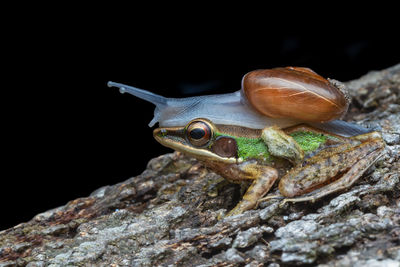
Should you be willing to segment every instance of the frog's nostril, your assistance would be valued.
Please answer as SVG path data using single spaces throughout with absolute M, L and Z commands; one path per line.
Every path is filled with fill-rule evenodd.
M 161 129 L 158 134 L 162 136 L 168 135 L 166 134 L 168 133 L 166 129 Z
M 153 135 L 155 137 L 163 137 L 167 135 L 168 131 L 166 129 L 162 128 L 156 128 L 155 130 L 154 128 Z

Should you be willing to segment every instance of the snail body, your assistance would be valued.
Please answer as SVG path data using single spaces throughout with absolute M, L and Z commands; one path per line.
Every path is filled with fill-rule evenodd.
M 206 118 L 215 124 L 240 126 L 255 129 L 262 129 L 269 126 L 277 126 L 281 128 L 289 127 L 301 123 L 307 123 L 320 129 L 332 131 L 335 127 L 337 134 L 350 135 L 359 134 L 364 131 L 355 126 L 336 120 L 345 114 L 349 101 L 340 83 L 325 79 L 308 68 L 293 67 L 264 70 L 257 70 L 250 72 L 244 76 L 241 90 L 232 93 L 179 98 L 168 98 L 134 87 L 109 81 L 108 86 L 118 87 L 121 93 L 127 92 L 135 96 L 155 104 L 154 118 L 149 124 L 150 128 L 158 122 L 160 127 L 169 127 L 182 126 L 197 118 Z

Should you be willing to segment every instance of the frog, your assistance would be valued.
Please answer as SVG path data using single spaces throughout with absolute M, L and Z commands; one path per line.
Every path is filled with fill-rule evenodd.
M 350 137 L 345 137 L 318 129 L 306 124 L 302 124 L 282 129 L 275 126 L 267 127 L 261 130 L 231 125 L 217 125 L 205 118 L 196 118 L 183 127 L 162 127 L 154 129 L 153 136 L 158 142 L 165 146 L 184 153 L 197 159 L 208 168 L 233 183 L 251 182 L 241 201 L 230 211 L 226 215 L 227 217 L 240 214 L 255 207 L 262 201 L 272 198 L 283 198 L 282 204 L 289 202 L 315 201 L 329 194 L 344 190 L 352 186 L 370 166 L 382 156 L 385 145 L 380 133 L 375 131 Z M 264 198 L 273 186 L 280 176 L 278 187 L 280 194 Z
M 186 154 L 197 159 L 210 169 L 230 182 L 250 184 L 238 204 L 225 215 L 233 216 L 255 208 L 261 202 L 273 198 L 282 200 L 280 204 L 309 201 L 314 202 L 330 194 L 348 189 L 384 154 L 385 144 L 380 133 L 342 120 L 347 112 L 351 100 L 346 85 L 336 80 L 324 78 L 309 68 L 300 67 L 277 68 L 251 71 L 242 78 L 242 89 L 231 93 L 178 98 L 167 98 L 142 89 L 115 82 L 108 82 L 109 87 L 118 87 L 121 93 L 128 93 L 156 105 L 154 117 L 149 124 L 150 128 L 158 123 L 158 128 L 154 129 L 153 136 L 160 144 Z M 278 184 L 278 193 L 268 194 L 275 184 Z

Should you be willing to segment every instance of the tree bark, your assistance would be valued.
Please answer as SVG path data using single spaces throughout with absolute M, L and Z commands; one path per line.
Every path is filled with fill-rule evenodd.
M 276 200 L 263 203 L 256 209 L 243 214 L 218 220 L 222 211 L 231 209 L 240 199 L 240 186 L 221 182 L 221 177 L 208 170 L 195 160 L 179 153 L 166 154 L 151 160 L 142 174 L 115 185 L 102 187 L 87 197 L 72 200 L 64 206 L 39 214 L 30 221 L 0 232 L 0 266 L 167 266 L 279 266 L 308 264 L 326 266 L 399 266 L 400 262 L 400 159 L 400 64 L 385 70 L 372 72 L 359 79 L 347 82 L 353 100 L 345 120 L 381 131 L 387 146 L 385 155 L 348 191 L 328 196 L 315 203 L 301 203 L 279 206 Z

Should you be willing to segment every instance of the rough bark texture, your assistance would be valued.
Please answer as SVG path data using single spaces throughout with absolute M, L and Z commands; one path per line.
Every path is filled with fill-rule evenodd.
M 380 130 L 387 144 L 386 155 L 379 161 L 348 191 L 326 197 L 315 203 L 287 204 L 280 208 L 276 200 L 262 203 L 258 209 L 218 221 L 218 215 L 234 206 L 240 198 L 240 186 L 222 182 L 219 176 L 207 170 L 195 160 L 176 153 L 161 156 L 150 161 L 146 170 L 140 175 L 118 184 L 98 189 L 89 196 L 71 201 L 64 206 L 39 214 L 30 221 L 0 232 L 0 266 L 150 266 L 163 265 L 180 266 L 282 266 L 307 264 L 325 266 L 400 266 L 400 187 L 399 183 L 400 161 L 400 64 L 386 70 L 370 73 L 360 79 L 348 82 L 353 101 L 346 120 Z

